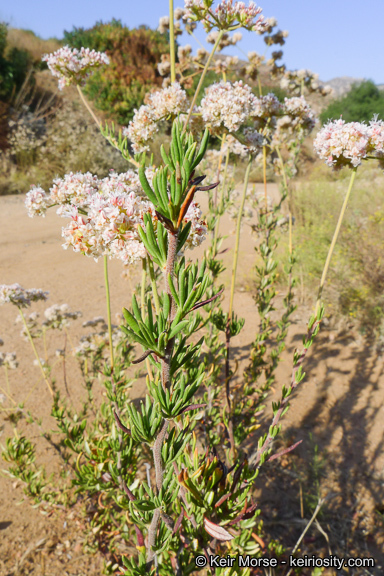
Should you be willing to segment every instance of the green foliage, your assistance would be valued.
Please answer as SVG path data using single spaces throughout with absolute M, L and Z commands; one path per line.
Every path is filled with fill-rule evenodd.
M 23 83 L 29 69 L 32 65 L 32 60 L 30 54 L 25 50 L 14 47 L 7 51 L 7 26 L 4 22 L 0 22 L 0 100 L 7 101 L 19 90 Z
M 347 122 L 359 122 L 364 121 L 369 122 L 376 113 L 382 120 L 384 117 L 384 90 L 380 90 L 372 81 L 368 80 L 361 83 L 353 85 L 351 89 L 345 96 L 330 103 L 328 107 L 320 113 L 321 124 L 325 124 L 330 119 L 335 120 L 341 117 Z
M 127 27 L 123 26 L 120 20 L 113 20 L 109 23 L 98 22 L 91 29 L 75 28 L 69 32 L 64 33 L 65 42 L 73 48 L 87 47 L 107 53 L 112 64 L 101 71 L 96 71 L 87 82 L 85 89 L 87 96 L 94 101 L 97 108 L 106 112 L 121 124 L 126 124 L 132 119 L 135 108 L 139 108 L 143 103 L 145 94 L 153 88 L 162 86 L 162 79 L 158 73 L 156 67 L 162 55 L 168 53 L 168 46 L 167 39 L 158 32 L 144 26 L 131 30 Z

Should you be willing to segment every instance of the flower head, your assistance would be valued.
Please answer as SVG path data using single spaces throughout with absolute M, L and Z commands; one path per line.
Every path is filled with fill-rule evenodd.
M 361 164 L 363 158 L 365 158 L 371 147 L 369 127 L 364 123 L 356 122 L 346 123 L 344 120 L 340 119 L 335 121 L 330 121 L 319 131 L 314 142 L 314 147 L 319 157 L 326 160 L 326 164 L 336 169 L 339 169 L 344 166 L 354 167 L 355 168 Z
M 181 87 L 179 83 L 175 82 L 170 86 L 159 91 L 154 92 L 147 97 L 145 105 L 136 110 L 133 118 L 128 127 L 123 129 L 123 136 L 126 136 L 132 143 L 134 152 L 137 153 L 150 150 L 148 144 L 158 131 L 158 122 L 170 116 L 176 116 L 181 113 L 186 112 L 188 108 L 188 102 L 186 93 Z
M 28 211 L 28 216 L 31 217 L 38 216 L 36 215 L 45 217 L 45 213 L 47 209 L 49 202 L 48 203 L 49 197 L 44 190 L 40 187 L 33 186 L 29 192 L 26 195 L 25 205 Z
M 16 369 L 18 365 L 18 363 L 16 359 L 16 353 L 0 353 L 0 367 L 2 366 L 8 369 Z
M 80 50 L 72 49 L 67 45 L 51 54 L 47 54 L 42 57 L 43 61 L 47 62 L 48 67 L 54 76 L 59 78 L 58 86 L 60 90 L 72 84 L 83 84 L 87 76 L 89 76 L 93 69 L 105 64 L 109 65 L 109 59 L 105 53 L 102 53 L 82 47 Z
M 0 285 L 0 305 L 7 303 L 11 303 L 19 307 L 29 307 L 32 301 L 46 300 L 48 296 L 48 292 L 38 289 L 24 289 L 17 283 L 10 285 Z
M 247 7 L 243 1 L 221 0 L 215 10 L 215 15 L 216 21 L 212 18 L 211 9 L 214 0 L 185 0 L 185 8 L 186 10 L 184 18 L 188 18 L 195 22 L 202 21 L 205 28 L 208 32 L 216 26 L 222 30 L 232 30 L 239 27 L 262 33 L 266 30 L 266 25 L 264 21 L 264 17 L 260 15 L 262 11 L 252 0 Z
M 213 84 L 206 89 L 204 98 L 201 103 L 201 111 L 203 120 L 213 128 L 217 128 L 223 126 L 231 132 L 237 131 L 249 118 L 255 105 L 257 100 L 249 86 L 240 81 L 233 84 L 229 82 L 220 81 L 222 82 Z
M 67 303 L 60 305 L 53 305 L 44 311 L 44 315 L 46 319 L 43 323 L 44 328 L 56 328 L 60 330 L 65 327 L 69 326 L 69 320 L 71 319 L 75 320 L 82 315 L 81 312 L 71 312 Z

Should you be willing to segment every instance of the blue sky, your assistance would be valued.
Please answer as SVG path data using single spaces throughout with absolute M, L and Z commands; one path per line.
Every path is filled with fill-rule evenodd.
M 383 49 L 384 0 L 367 0 L 363 2 L 356 0 L 265 0 L 260 3 L 266 16 L 275 16 L 281 28 L 290 32 L 284 50 L 284 61 L 290 69 L 306 68 L 319 73 L 322 80 L 328 80 L 337 76 L 352 76 L 358 78 L 368 78 L 380 84 L 384 83 Z M 168 8 L 168 0 L 17 0 L 9 3 L 4 0 L 0 7 L 0 19 L 15 27 L 31 29 L 43 38 L 62 37 L 63 31 L 78 27 L 91 27 L 97 20 L 108 21 L 113 18 L 120 19 L 131 28 L 144 23 L 152 27 L 157 27 L 160 16 L 167 14 Z M 241 47 L 246 53 L 251 50 L 264 51 L 264 45 L 257 34 L 245 33 Z M 231 52 L 241 57 L 242 53 L 235 48 Z M 183 0 L 175 1 L 175 6 L 183 6 Z M 201 31 L 197 35 L 203 41 L 205 32 Z M 184 42 L 194 44 L 193 39 L 189 38 Z

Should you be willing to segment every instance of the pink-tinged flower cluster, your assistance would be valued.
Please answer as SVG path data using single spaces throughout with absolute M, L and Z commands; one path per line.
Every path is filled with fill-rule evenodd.
M 148 143 L 152 140 L 158 131 L 157 120 L 156 116 L 152 108 L 147 105 L 143 105 L 137 110 L 135 112 L 133 119 L 127 128 L 123 128 L 123 136 L 128 138 L 132 144 L 133 150 L 136 154 L 144 151 L 148 151 L 149 149 Z
M 97 260 L 101 256 L 117 257 L 127 265 L 146 257 L 146 251 L 138 233 L 138 226 L 143 224 L 144 214 L 150 214 L 156 227 L 157 219 L 153 205 L 148 200 L 142 188 L 136 171 L 130 170 L 125 173 L 118 174 L 112 171 L 109 177 L 100 180 L 91 174 L 72 173 L 54 181 L 54 185 L 46 197 L 49 204 L 58 205 L 57 214 L 70 219 L 69 224 L 61 230 L 64 241 L 63 248 L 71 246 L 76 252 L 80 252 Z M 196 204 L 192 203 L 183 222 L 191 221 L 192 225 L 186 245 L 192 247 L 202 243 L 206 233 L 205 223 L 201 220 L 201 212 Z M 152 183 L 154 172 L 152 168 L 146 168 L 147 182 Z M 26 204 L 31 211 L 29 195 L 33 193 L 33 189 L 27 196 Z M 33 215 L 41 214 L 37 211 Z
M 86 210 L 92 196 L 98 192 L 105 195 L 118 191 L 125 192 L 133 192 L 140 196 L 145 196 L 139 180 L 138 174 L 132 170 L 128 170 L 127 172 L 119 174 L 111 170 L 110 176 L 101 180 L 96 176 L 88 172 L 84 174 L 80 172 L 67 174 L 62 178 L 55 179 L 48 195 L 40 188 L 33 187 L 26 195 L 25 203 L 30 217 L 39 216 L 44 216 L 47 207 L 58 205 L 57 214 L 65 216 L 68 208 L 71 210 L 73 206 L 77 206 L 82 211 Z M 146 176 L 150 184 L 153 178 L 153 168 L 146 168 Z
M 179 113 L 187 112 L 189 104 L 186 93 L 181 87 L 179 83 L 175 82 L 170 86 L 159 91 L 154 92 L 147 97 L 145 105 L 136 110 L 133 118 L 128 127 L 123 129 L 123 136 L 127 137 L 132 143 L 134 152 L 137 153 L 150 150 L 148 144 L 153 138 L 158 131 L 158 122 L 171 116 L 176 117 Z
M 45 213 L 49 205 L 49 197 L 41 187 L 33 186 L 31 190 L 26 195 L 25 205 L 28 211 L 28 216 L 33 217 L 37 215 L 45 217 Z
M 48 296 L 48 292 L 38 289 L 24 289 L 17 283 L 10 285 L 0 285 L 0 305 L 7 303 L 11 303 L 19 307 L 25 308 L 31 305 L 31 302 L 35 302 L 41 300 L 45 301 Z
M 265 28 L 264 17 L 260 16 L 262 9 L 255 4 L 252 0 L 247 7 L 244 2 L 240 1 L 233 2 L 233 0 L 222 0 L 215 10 L 217 19 L 218 19 L 222 28 L 226 28 L 238 24 L 247 29 L 251 29 L 253 31 L 264 31 Z
M 211 8 L 213 4 L 213 0 L 185 0 L 185 7 L 186 11 L 184 17 L 195 22 L 201 21 L 208 32 L 216 26 L 220 29 L 224 30 L 233 29 L 240 26 L 246 29 L 263 33 L 267 28 L 264 17 L 260 16 L 262 9 L 255 4 L 252 0 L 247 7 L 243 1 L 221 0 L 215 10 L 215 20 L 212 16 Z
M 249 118 L 256 104 L 257 98 L 254 96 L 250 87 L 241 81 L 233 83 L 221 81 L 210 86 L 205 90 L 205 96 L 202 101 L 200 108 L 203 119 L 211 128 L 218 128 L 223 126 L 231 132 L 237 131 Z
M 373 147 L 376 153 L 379 158 L 383 157 L 384 153 L 384 121 L 379 120 L 375 117 L 369 124 L 369 129 L 371 146 Z
M 202 213 L 197 203 L 196 202 L 192 202 L 189 207 L 186 214 L 184 219 L 184 223 L 191 222 L 191 228 L 186 243 L 186 247 L 192 249 L 200 245 L 205 239 L 208 229 L 205 221 L 202 220 Z
M 58 86 L 60 90 L 71 84 L 82 84 L 90 74 L 94 68 L 109 64 L 109 59 L 105 53 L 102 53 L 82 47 L 80 50 L 72 49 L 67 45 L 51 54 L 47 54 L 42 57 L 43 61 L 47 62 L 48 67 L 54 76 L 59 78 Z
M 319 157 L 326 160 L 326 164 L 336 169 L 346 166 L 357 168 L 368 153 L 375 151 L 375 143 L 378 142 L 378 132 L 384 129 L 382 123 L 381 128 L 374 121 L 369 127 L 364 123 L 356 122 L 346 123 L 344 120 L 340 119 L 335 121 L 331 121 L 322 128 L 318 134 L 314 142 L 314 147 Z M 380 152 L 380 142 L 378 151 Z
M 70 172 L 62 178 L 53 179 L 53 186 L 51 187 L 49 196 L 51 203 L 59 205 L 57 212 L 59 214 L 63 214 L 66 205 L 75 205 L 81 207 L 87 206 L 91 196 L 99 190 L 99 181 L 97 177 L 88 172 L 84 174 L 79 172 L 75 173 Z
M 103 255 L 120 258 L 125 264 L 130 264 L 146 256 L 145 248 L 139 239 L 137 231 L 138 224 L 142 222 L 142 216 L 148 206 L 133 192 L 113 192 L 106 196 L 99 193 L 94 194 L 89 200 L 86 215 L 79 213 L 78 208 L 73 206 L 67 214 L 71 220 L 68 226 L 63 229 L 62 234 L 65 241 L 63 245 L 64 249 L 73 246 L 74 251 L 82 253 L 92 257 L 96 260 Z

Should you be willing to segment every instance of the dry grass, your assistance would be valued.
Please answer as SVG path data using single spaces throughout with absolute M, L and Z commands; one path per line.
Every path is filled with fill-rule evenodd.
M 7 50 L 11 50 L 13 48 L 17 48 L 21 50 L 25 50 L 31 54 L 34 62 L 40 62 L 42 56 L 46 53 L 55 51 L 62 45 L 60 41 L 56 39 L 52 39 L 44 40 L 40 38 L 31 31 L 13 28 L 8 29 L 7 44 Z

